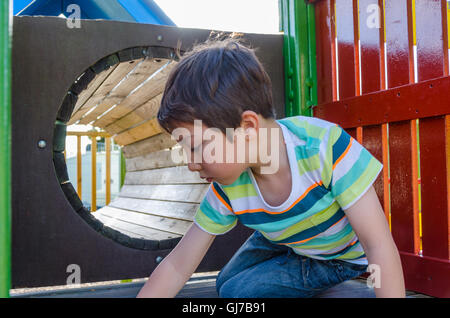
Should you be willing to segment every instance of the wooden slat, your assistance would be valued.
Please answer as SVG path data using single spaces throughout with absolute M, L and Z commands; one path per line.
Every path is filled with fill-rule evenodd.
M 139 171 L 127 172 L 125 179 L 124 184 L 144 185 L 153 184 L 173 184 L 196 183 L 208 183 L 199 177 L 199 173 L 190 171 L 187 166 L 177 166 L 166 168 L 156 169 Z
M 384 205 L 383 206 L 386 218 L 390 226 L 391 222 L 390 214 L 391 216 L 390 205 L 390 178 L 389 171 L 390 173 L 389 160 L 388 135 L 388 125 L 386 124 L 381 125 L 382 139 L 382 149 L 383 158 L 382 162 L 384 166 L 383 171 L 383 191 L 384 189 L 383 197 L 383 201 Z
M 121 189 L 119 196 L 122 197 L 146 199 L 173 201 L 192 203 L 200 203 L 209 187 L 209 184 L 189 184 L 181 185 L 161 184 L 159 185 L 124 185 Z
M 162 133 L 139 141 L 132 144 L 127 145 L 122 148 L 123 154 L 126 159 L 144 155 L 150 153 L 164 149 L 174 146 L 176 143 L 168 133 Z
M 390 170 L 391 188 L 391 215 L 392 233 L 397 246 L 402 251 L 417 254 L 419 250 L 418 215 L 414 207 L 413 188 L 413 183 L 417 183 L 417 179 L 413 181 L 413 174 L 412 169 L 413 165 L 412 154 L 413 145 L 411 137 L 411 121 L 403 121 L 405 122 L 391 123 L 389 127 Z
M 446 259 L 449 259 L 449 228 L 448 191 L 446 167 L 446 147 L 448 135 L 445 116 L 440 116 L 435 118 L 421 119 L 419 123 L 421 175 L 422 223 L 422 235 L 423 255 Z M 448 74 L 448 61 L 446 37 L 446 22 L 444 17 L 446 13 L 444 1 L 436 0 L 416 0 L 416 12 L 421 14 L 416 14 L 416 28 L 418 75 L 419 82 Z
M 355 139 L 357 139 L 357 133 L 356 128 L 348 128 L 350 129 L 345 129 L 347 133 Z
M 181 146 L 176 146 L 170 150 L 169 149 L 165 149 L 147 154 L 145 155 L 127 159 L 125 162 L 126 166 L 126 171 L 131 171 L 144 170 L 158 168 L 169 167 L 187 164 L 187 158 L 185 155 L 183 161 L 179 161 L 177 158 L 181 157 L 183 155 Z M 171 159 L 174 158 L 175 160 Z
M 443 24 L 443 14 L 446 11 L 441 9 L 445 3 L 441 0 L 415 0 L 416 10 L 416 29 L 417 51 L 418 77 L 420 81 L 426 80 L 443 76 L 445 71 L 444 57 L 447 50 L 447 46 L 444 42 L 444 33 L 446 28 L 446 24 Z
M 166 235 L 171 234 L 184 235 L 188 229 L 192 225 L 192 221 L 188 221 L 184 220 L 169 218 L 163 218 L 159 216 L 119 209 L 111 207 L 105 207 L 99 210 L 103 216 L 106 216 L 112 219 L 126 223 L 130 223 L 131 225 L 143 227 L 147 229 L 159 230 L 166 233 Z
M 199 205 L 198 204 L 177 202 L 164 201 L 154 200 L 138 199 L 134 198 L 123 198 L 119 197 L 114 200 L 110 203 L 109 207 L 113 207 L 126 210 L 144 213 L 158 216 L 163 217 L 174 218 L 188 221 L 192 221 L 195 214 Z
M 106 109 L 114 105 L 111 100 L 105 101 L 109 94 L 111 94 L 113 89 L 117 88 L 123 79 L 131 72 L 140 65 L 140 62 L 144 59 L 140 59 L 136 61 L 131 61 L 120 63 L 117 66 L 109 75 L 102 84 L 95 92 L 87 101 L 85 105 L 89 105 L 89 107 L 95 106 L 94 110 L 88 114 L 85 114 L 83 118 L 81 118 L 79 124 L 87 124 L 94 119 Z M 83 106 L 81 109 L 85 108 Z
M 316 35 L 317 67 L 317 80 L 319 84 L 317 88 L 318 100 L 319 105 L 337 100 L 336 69 L 335 37 L 334 0 L 324 0 L 318 2 L 315 6 Z
M 391 184 L 391 226 L 393 235 L 399 250 L 415 254 L 419 253 L 420 241 L 418 226 L 419 222 L 417 199 L 417 166 L 416 162 L 417 154 L 417 147 L 414 139 L 416 120 L 389 123 L 390 178 Z M 411 1 L 401 0 L 387 0 L 385 13 L 386 19 L 387 73 L 389 88 L 414 83 L 413 40 L 412 6 Z M 396 109 L 397 114 L 400 109 Z
M 436 297 L 449 298 L 450 296 L 450 274 L 449 276 L 450 268 L 450 261 L 448 260 L 416 255 L 404 252 L 400 252 L 401 260 L 403 265 L 403 273 L 406 278 L 406 288 L 409 289 Z
M 437 118 L 424 119 L 420 120 L 420 149 L 421 179 L 422 223 L 422 235 L 423 255 L 445 259 L 449 259 L 449 251 L 450 247 L 449 240 L 449 187 L 448 168 L 447 164 L 449 153 L 449 129 L 448 118 L 446 123 L 445 115 Z
M 96 120 L 92 125 L 103 128 L 116 121 L 158 95 L 161 94 L 164 88 L 167 77 L 173 67 L 175 66 L 176 62 L 169 62 L 166 66 L 161 67 L 154 76 L 147 80 L 128 95 L 113 109 L 103 116 Z
M 114 137 L 114 142 L 122 146 L 130 144 L 153 136 L 158 134 L 162 132 L 162 128 L 158 124 L 157 118 L 153 118 L 135 127 L 129 129 L 119 134 Z
M 89 83 L 86 89 L 82 91 L 79 95 L 73 111 L 73 114 L 67 124 L 68 125 L 74 124 L 78 120 L 89 110 L 89 108 L 95 106 L 90 104 L 88 108 L 87 106 L 83 110 L 79 109 L 84 106 L 86 102 L 101 85 L 108 76 L 109 74 L 113 72 L 117 65 L 115 65 L 103 71 L 96 75 L 94 79 Z
M 109 133 L 100 131 L 67 131 L 66 135 L 69 136 L 77 136 L 102 137 L 111 137 L 111 135 Z
M 386 38 L 387 70 L 388 81 L 387 85 L 391 88 L 407 84 L 413 81 L 414 77 L 413 51 L 412 32 L 412 23 L 408 24 L 408 14 L 411 10 L 407 4 L 407 0 L 385 0 Z
M 355 40 L 354 17 L 353 13 L 354 11 L 354 4 L 352 0 L 341 0 L 336 2 L 336 30 L 338 43 L 337 46 L 338 55 L 337 59 L 338 69 L 339 99 L 355 96 L 357 92 L 357 84 L 356 80 L 357 68 L 355 62 Z
M 384 166 L 383 169 L 388 169 L 387 165 L 384 165 L 383 160 L 382 134 L 382 128 L 380 125 L 364 127 L 364 133 L 362 145 L 378 160 L 383 163 Z M 373 185 L 381 202 L 382 206 L 384 206 L 385 197 L 384 196 L 384 178 L 382 173 L 380 173 L 377 179 Z
M 359 36 L 360 42 L 361 72 L 361 90 L 362 94 L 378 91 L 385 88 L 384 73 L 384 25 L 383 0 L 359 0 Z M 382 154 L 387 151 L 387 148 L 383 148 L 383 130 L 385 127 L 380 125 L 364 127 L 363 145 L 384 165 L 383 171 L 388 171 L 389 165 L 387 157 Z M 389 187 L 385 173 L 381 173 L 373 185 L 385 212 L 388 221 L 390 221 L 389 214 L 389 192 L 384 190 Z
M 92 137 L 91 142 L 91 194 L 91 212 L 96 211 L 96 203 L 97 205 L 96 198 L 97 185 L 96 164 L 97 144 L 97 142 L 96 137 Z
M 125 66 L 111 74 L 105 82 L 93 96 L 93 104 L 97 105 L 97 107 L 80 121 L 80 124 L 87 124 L 94 120 L 113 106 L 123 101 L 134 89 L 140 85 L 163 65 L 168 60 L 160 59 L 145 58 L 136 64 L 131 64 L 130 67 L 128 61 Z M 104 84 L 109 84 L 113 84 L 104 87 Z M 111 80 L 108 79 L 112 76 Z
M 384 30 L 381 15 L 376 15 L 377 11 L 369 10 L 368 12 L 367 8 L 379 8 L 381 14 L 382 9 L 382 1 L 376 0 L 359 0 L 360 14 L 360 27 L 359 32 L 360 36 L 361 58 L 361 78 L 362 94 L 370 92 L 378 91 L 382 88 L 381 83 L 383 78 L 381 75 L 381 63 L 384 59 L 384 55 L 381 55 L 381 47 L 384 47 L 383 38 Z M 380 27 L 376 27 L 377 20 Z
M 153 240 L 163 240 L 171 238 L 180 237 L 180 234 L 171 233 L 148 227 L 139 224 L 135 224 L 122 219 L 117 218 L 113 217 L 106 213 L 101 210 L 98 210 L 101 212 L 95 213 L 95 218 L 96 218 L 107 226 L 131 237 L 136 238 L 146 239 Z M 130 212 L 131 215 L 136 213 Z
M 412 84 L 405 83 L 401 86 L 380 91 L 320 105 L 314 107 L 314 116 L 330 120 L 340 124 L 344 128 L 373 125 L 406 120 L 415 120 L 418 118 L 425 118 L 448 114 L 448 100 L 447 95 L 450 85 L 450 76 L 444 76 L 439 78 Z M 394 76 L 393 81 L 399 81 Z
M 123 117 L 109 125 L 105 127 L 106 131 L 111 134 L 117 134 L 125 130 L 133 127 L 139 124 L 156 116 L 158 109 L 159 109 L 162 97 L 162 94 L 160 94 L 152 99 L 148 101 L 143 105 L 137 108 Z

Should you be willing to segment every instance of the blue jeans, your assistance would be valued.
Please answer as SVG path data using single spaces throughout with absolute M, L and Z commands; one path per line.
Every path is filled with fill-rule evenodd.
M 224 267 L 217 277 L 216 286 L 219 296 L 227 298 L 260 298 L 281 297 L 285 298 L 292 297 L 312 297 L 333 286 L 347 280 L 357 277 L 366 272 L 367 266 L 354 264 L 340 260 L 319 260 L 295 254 L 288 246 L 273 244 L 256 230 L 247 240 Z

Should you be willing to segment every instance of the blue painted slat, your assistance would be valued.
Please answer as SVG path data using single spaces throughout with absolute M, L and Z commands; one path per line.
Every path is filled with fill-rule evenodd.
M 13 3 L 13 15 L 16 15 L 31 3 L 35 0 L 14 0 Z
M 164 13 L 154 1 L 150 0 L 118 0 L 119 3 L 134 17 L 137 22 L 146 23 L 156 24 L 169 25 L 175 26 L 174 22 Z
M 67 7 L 71 4 L 76 4 L 80 6 L 81 19 L 100 19 L 157 24 L 164 25 L 169 25 L 176 26 L 173 22 L 159 7 L 153 0 L 111 0 L 107 1 L 101 0 L 62 0 L 58 1 L 52 0 L 14 0 L 14 14 L 19 15 L 32 15 L 59 16 L 61 13 L 67 16 L 73 12 L 67 12 Z
M 18 15 L 35 15 L 54 16 L 58 16 L 61 12 L 61 2 L 59 1 L 47 0 L 36 0 L 19 12 Z

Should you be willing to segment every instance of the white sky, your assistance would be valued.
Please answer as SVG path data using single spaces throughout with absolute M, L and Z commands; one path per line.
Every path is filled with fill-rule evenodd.
M 172 20 L 177 26 L 182 27 L 212 29 L 226 31 L 238 31 L 250 33 L 279 33 L 279 23 L 278 0 L 154 0 L 158 5 Z
M 270 34 L 279 33 L 279 21 L 278 0 L 154 0 L 169 17 L 178 27 L 210 29 L 225 31 L 234 31 L 250 33 L 261 33 Z M 66 145 L 67 157 L 71 157 L 76 155 L 76 137 L 69 137 L 66 141 Z M 91 126 L 83 125 L 73 125 L 68 127 L 68 131 L 86 131 L 91 129 Z M 88 137 L 82 137 L 82 153 L 85 153 L 85 146 L 90 143 Z

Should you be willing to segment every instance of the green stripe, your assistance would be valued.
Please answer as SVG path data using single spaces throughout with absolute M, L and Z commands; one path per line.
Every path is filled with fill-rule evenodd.
M 336 258 L 339 259 L 345 259 L 350 260 L 355 259 L 361 257 L 364 253 L 364 251 L 350 251 Z M 359 244 L 361 244 L 359 243 L 354 245 L 356 246 L 355 247 Z
M 332 179 L 333 153 L 333 146 L 338 139 L 342 132 L 341 128 L 337 126 L 334 126 L 329 129 L 329 136 L 324 160 L 323 164 L 324 166 L 321 175 L 322 181 L 324 186 L 328 189 Z
M 270 240 L 274 241 L 274 242 L 278 241 L 283 240 L 291 236 L 313 227 L 319 223 L 315 220 L 321 219 L 323 221 L 328 219 L 334 215 L 339 209 L 339 204 L 334 203 L 327 208 L 289 227 L 281 234 L 277 237 L 273 238 L 266 237 Z
M 304 173 L 320 169 L 320 163 L 319 154 L 316 155 L 308 159 L 301 159 L 297 161 L 298 166 L 299 170 L 299 174 L 301 177 Z
M 227 225 L 233 222 L 236 218 L 235 214 L 223 215 L 218 211 L 211 206 L 207 199 L 206 199 L 201 202 L 201 203 L 198 210 L 199 210 L 204 214 L 213 222 L 220 224 Z
M 229 199 L 232 200 L 238 199 L 244 197 L 258 196 L 258 195 L 253 185 L 254 184 L 241 184 L 243 185 L 239 185 L 232 187 L 227 188 L 224 190 Z
M 230 229 L 236 224 L 237 220 L 235 217 L 232 222 L 228 224 L 223 225 L 215 222 L 210 218 L 199 208 L 196 213 L 194 220 L 195 222 L 207 231 L 214 234 L 221 234 L 226 232 Z
M 251 184 L 251 180 L 249 175 L 247 171 L 244 171 L 232 184 L 228 185 L 222 185 L 222 189 L 223 188 L 226 193 L 230 187 L 231 188 L 232 188 L 239 185 L 250 184 Z
M 324 136 L 327 130 L 328 129 L 320 126 L 317 126 L 310 122 L 306 120 L 301 120 L 297 117 L 293 117 L 291 121 L 297 126 L 305 129 L 308 137 L 311 137 L 319 140 L 323 139 Z
M 336 199 L 342 207 L 346 206 L 359 196 L 360 196 L 363 191 L 367 189 L 367 188 L 374 180 L 382 166 L 380 162 L 376 159 L 373 156 L 365 170 L 354 183 L 343 192 L 339 195 L 335 197 Z
M 305 243 L 298 246 L 299 248 L 310 249 L 325 250 L 329 250 L 346 243 L 351 241 L 355 235 L 355 233 L 349 223 L 343 230 L 337 233 L 327 237 L 323 238 L 312 239 L 311 241 Z

